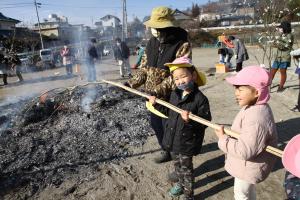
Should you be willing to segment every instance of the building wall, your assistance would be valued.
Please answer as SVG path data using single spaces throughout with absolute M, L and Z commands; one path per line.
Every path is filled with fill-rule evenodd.
M 105 21 L 104 20 L 100 20 L 102 21 L 102 26 L 105 27 L 111 27 L 115 28 L 119 26 L 119 21 L 115 18 L 114 17 L 110 19 Z
M 10 22 L 0 21 L 0 30 L 13 30 L 15 26 L 15 23 L 14 22 Z
M 212 20 L 216 20 L 218 18 L 216 13 L 204 13 L 199 15 L 199 19 L 200 21 L 205 20 L 207 21 Z
M 58 38 L 59 36 L 59 32 L 57 28 L 53 28 L 55 29 L 47 29 L 47 30 L 45 29 L 41 29 L 42 36 L 43 35 L 48 36 L 52 38 Z M 38 31 L 39 30 L 35 31 L 38 32 Z
M 254 7 L 247 7 L 245 8 L 241 8 L 237 9 L 236 14 L 236 15 L 240 16 L 245 15 L 247 15 L 253 18 L 254 18 L 255 14 L 255 10 Z

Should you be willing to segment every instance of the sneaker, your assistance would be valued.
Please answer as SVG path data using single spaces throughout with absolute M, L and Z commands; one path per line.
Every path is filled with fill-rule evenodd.
M 170 153 L 166 151 L 162 151 L 160 155 L 158 155 L 155 159 L 154 157 L 154 162 L 159 164 L 160 163 L 171 161 L 171 157 Z
M 170 189 L 169 194 L 171 197 L 177 197 L 183 194 L 183 187 L 181 185 L 177 184 L 175 184 L 175 186 Z
M 179 180 L 179 179 L 175 171 L 172 172 L 167 175 L 167 177 L 168 181 L 173 183 L 177 183 Z

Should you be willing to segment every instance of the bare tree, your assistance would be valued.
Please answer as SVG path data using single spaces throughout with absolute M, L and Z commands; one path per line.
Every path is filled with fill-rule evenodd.
M 256 19 L 256 24 L 263 24 L 264 30 L 258 33 L 259 39 L 258 37 L 259 46 L 264 52 L 262 60 L 263 61 L 259 63 L 264 63 L 267 61 L 269 69 L 271 69 L 272 62 L 274 59 L 274 42 L 278 37 L 276 27 L 280 22 L 285 20 L 287 21 L 291 21 L 290 16 L 298 10 L 300 5 L 295 2 L 298 0 L 291 0 L 293 1 L 285 0 L 260 0 L 257 5 L 257 11 L 258 15 Z M 292 5 L 298 5 L 292 9 L 288 8 Z

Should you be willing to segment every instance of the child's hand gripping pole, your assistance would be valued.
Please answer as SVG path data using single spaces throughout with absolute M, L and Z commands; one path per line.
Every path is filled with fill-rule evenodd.
M 104 82 L 124 89 L 128 91 L 138 95 L 146 98 L 149 99 L 150 95 L 143 93 L 139 91 L 123 85 L 123 84 L 105 80 L 101 80 Z M 189 119 L 193 120 L 214 129 L 220 129 L 221 127 L 222 126 L 213 123 L 198 116 L 191 114 L 189 114 Z M 176 112 L 181 114 L 184 110 L 181 109 L 169 103 L 159 99 L 156 99 L 156 103 L 157 103 L 166 107 Z M 271 146 L 267 146 L 266 149 L 266 151 L 281 158 L 282 158 L 283 151 L 280 150 Z M 234 132 L 228 129 L 224 129 L 224 132 L 228 135 L 232 137 L 237 138 L 239 137 L 239 133 Z

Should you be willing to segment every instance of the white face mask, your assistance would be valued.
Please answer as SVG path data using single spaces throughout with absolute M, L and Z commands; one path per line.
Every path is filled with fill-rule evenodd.
M 120 46 L 121 43 L 117 42 L 117 44 L 116 42 L 117 46 Z
M 278 32 L 283 33 L 283 29 L 281 28 L 277 28 Z
M 158 38 L 156 37 L 159 37 L 159 31 L 158 33 L 157 29 L 153 28 L 151 28 L 151 33 L 154 37 Z

